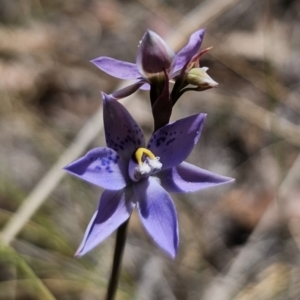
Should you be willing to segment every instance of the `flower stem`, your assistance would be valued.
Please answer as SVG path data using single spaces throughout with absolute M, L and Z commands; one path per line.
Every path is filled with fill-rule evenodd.
M 119 276 L 121 267 L 122 259 L 126 241 L 127 231 L 128 226 L 129 222 L 129 219 L 126 221 L 118 228 L 117 233 L 115 249 L 113 263 L 112 272 L 110 278 L 108 287 L 107 291 L 106 300 L 113 300 L 115 297 L 116 292 L 118 285 Z

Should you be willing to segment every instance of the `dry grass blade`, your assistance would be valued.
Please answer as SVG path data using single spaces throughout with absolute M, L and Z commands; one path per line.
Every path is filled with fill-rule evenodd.
M 245 283 L 247 275 L 252 267 L 263 258 L 266 251 L 272 247 L 272 242 L 268 243 L 268 245 L 264 244 L 263 247 L 259 247 L 263 240 L 264 234 L 270 223 L 274 223 L 274 218 L 279 218 L 279 211 L 278 207 L 287 196 L 288 192 L 299 182 L 300 172 L 300 154 L 298 156 L 281 185 L 280 186 L 277 194 L 277 198 L 272 202 L 262 218 L 249 238 L 247 243 L 240 252 L 231 265 L 226 275 L 219 275 L 207 289 L 203 298 L 205 300 L 213 299 L 224 300 L 231 300 L 239 292 Z
M 27 291 L 31 290 L 33 294 L 39 295 L 39 298 L 47 300 L 54 300 L 56 299 L 43 282 L 34 272 L 23 258 L 15 252 L 16 251 L 9 246 L 6 246 L 0 245 L 0 254 L 4 255 L 10 260 L 14 261 L 15 264 L 20 271 L 26 276 L 29 281 L 27 285 Z M 8 287 L 11 288 L 11 285 Z
M 266 131 L 271 133 L 280 138 L 287 141 L 292 145 L 300 147 L 300 127 L 294 124 L 288 120 L 278 116 L 275 114 L 257 105 L 249 100 L 245 98 L 235 97 L 226 96 L 215 93 L 208 93 L 205 98 L 206 99 L 201 100 L 201 105 L 210 111 L 215 112 L 216 110 L 225 111 L 230 110 L 230 113 L 234 114 Z
M 238 63 L 236 63 L 236 56 L 237 54 L 235 49 L 229 48 L 222 43 L 217 39 L 206 33 L 206 40 L 208 45 L 214 45 L 214 51 L 209 52 L 209 55 L 215 60 L 219 61 L 240 76 L 251 83 L 254 87 L 269 95 L 277 101 L 285 105 L 287 104 L 286 101 L 287 97 L 294 101 L 289 101 L 289 105 L 298 113 L 300 112 L 300 106 L 299 102 L 297 98 L 297 94 L 291 92 L 281 81 L 270 78 L 260 70 L 252 66 L 251 63 L 244 58 L 240 57 Z M 224 54 L 228 55 L 226 59 L 221 59 Z

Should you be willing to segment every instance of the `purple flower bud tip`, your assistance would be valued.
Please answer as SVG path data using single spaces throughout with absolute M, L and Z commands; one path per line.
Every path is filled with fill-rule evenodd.
M 139 47 L 139 51 L 137 57 L 137 65 L 142 75 L 143 74 L 154 74 L 170 70 L 175 54 L 169 46 L 159 35 L 149 29 L 145 34 L 141 42 Z

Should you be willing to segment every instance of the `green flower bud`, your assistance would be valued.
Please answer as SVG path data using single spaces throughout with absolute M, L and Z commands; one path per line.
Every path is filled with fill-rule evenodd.
M 217 87 L 218 85 L 218 83 L 211 78 L 206 72 L 208 69 L 207 67 L 204 67 L 200 68 L 192 68 L 188 73 L 185 80 L 190 84 L 197 86 L 199 91 L 205 90 L 210 88 Z

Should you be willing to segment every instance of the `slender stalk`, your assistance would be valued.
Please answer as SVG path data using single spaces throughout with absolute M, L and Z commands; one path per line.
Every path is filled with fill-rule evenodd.
M 116 292 L 118 285 L 119 276 L 121 267 L 122 259 L 126 241 L 128 224 L 129 224 L 129 219 L 126 221 L 118 228 L 117 233 L 115 249 L 113 263 L 112 272 L 110 278 L 108 287 L 107 291 L 106 300 L 114 300 Z

